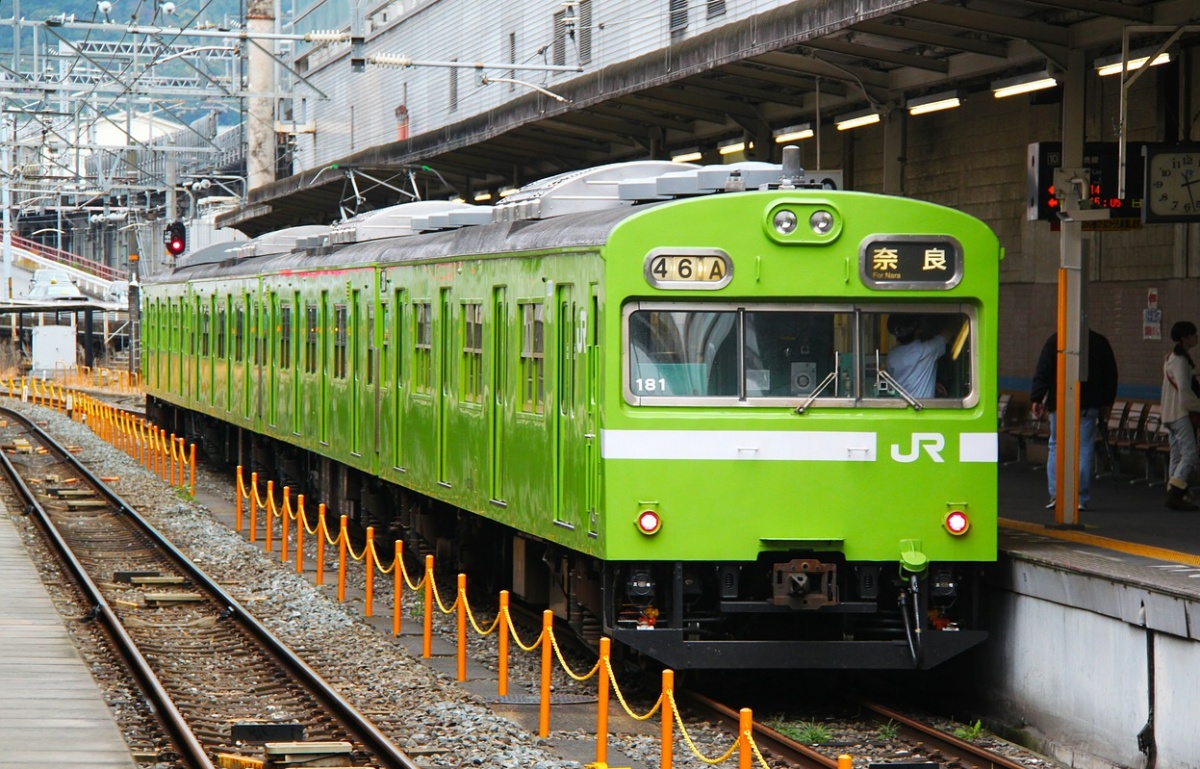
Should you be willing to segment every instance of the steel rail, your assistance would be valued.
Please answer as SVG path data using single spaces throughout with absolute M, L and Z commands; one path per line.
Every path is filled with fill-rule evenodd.
M 203 747 L 188 725 L 164 687 L 145 659 L 96 585 L 65 541 L 36 496 L 17 472 L 6 453 L 0 451 L 0 465 L 19 495 L 25 500 L 27 511 L 34 514 L 58 554 L 91 604 L 94 616 L 102 622 L 118 653 L 125 662 L 185 765 L 189 769 L 215 769 Z M 18 413 L 3 409 L 4 414 L 30 428 L 32 424 Z
M 219 585 L 213 581 L 185 555 L 74 456 L 25 416 L 7 409 L 0 409 L 31 432 L 64 462 L 82 475 L 112 504 L 170 557 L 175 560 L 194 582 L 212 595 L 226 607 L 229 618 L 235 619 L 272 654 L 278 662 L 300 681 L 313 695 L 385 769 L 422 769 L 409 756 L 401 751 L 371 722 L 327 684 L 311 667 L 287 648 L 283 643 Z
M 838 762 L 756 721 L 752 724 L 752 732 L 760 749 L 807 769 L 837 769 Z M 738 712 L 704 695 L 690 691 L 683 691 L 680 695 L 725 720 L 732 722 L 736 731 L 740 723 Z
M 902 734 L 908 739 L 915 742 L 922 742 L 931 750 L 941 754 L 947 763 L 957 760 L 966 765 L 974 765 L 988 767 L 995 769 L 1024 769 L 1024 765 L 1006 758 L 993 752 L 904 715 L 885 706 L 860 700 L 859 705 L 880 718 L 892 721 L 899 725 Z

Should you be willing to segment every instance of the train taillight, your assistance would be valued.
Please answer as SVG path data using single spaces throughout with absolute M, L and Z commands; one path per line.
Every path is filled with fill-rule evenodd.
M 646 535 L 652 535 L 657 533 L 661 527 L 661 518 L 655 511 L 649 510 L 645 510 L 640 513 L 637 518 L 637 526 L 640 532 Z
M 947 531 L 953 535 L 960 536 L 966 533 L 970 527 L 970 521 L 963 511 L 955 510 L 948 513 L 944 521 L 944 525 Z

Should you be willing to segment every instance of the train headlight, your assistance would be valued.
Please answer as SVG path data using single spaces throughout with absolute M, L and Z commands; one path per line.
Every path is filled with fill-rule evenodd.
M 662 522 L 658 513 L 652 510 L 645 510 L 638 514 L 636 522 L 638 530 L 645 535 L 654 535 L 660 530 Z
M 818 235 L 825 235 L 832 231 L 835 223 L 833 215 L 829 211 L 823 210 L 819 210 L 812 213 L 809 218 L 809 223 L 813 232 Z
M 970 527 L 970 522 L 965 512 L 958 510 L 953 510 L 946 515 L 944 522 L 944 526 L 949 533 L 956 536 L 960 536 L 966 533 Z
M 785 209 L 778 211 L 774 214 L 773 221 L 774 226 L 777 232 L 782 235 L 789 235 L 794 232 L 798 224 L 798 219 L 794 212 Z
M 778 198 L 770 201 L 764 212 L 762 226 L 767 237 L 774 242 L 785 245 L 798 246 L 826 245 L 836 242 L 842 233 L 844 225 L 841 213 L 833 201 L 817 198 L 798 199 L 788 198 Z

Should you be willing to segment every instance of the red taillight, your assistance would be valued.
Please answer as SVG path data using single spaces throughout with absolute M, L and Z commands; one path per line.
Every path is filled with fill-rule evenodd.
M 970 521 L 964 512 L 956 510 L 948 513 L 944 521 L 944 525 L 948 532 L 956 536 L 964 535 L 968 530 L 970 526 Z
M 643 534 L 650 535 L 657 533 L 661 526 L 661 519 L 655 511 L 647 510 L 639 514 L 637 520 L 637 525 L 639 529 Z

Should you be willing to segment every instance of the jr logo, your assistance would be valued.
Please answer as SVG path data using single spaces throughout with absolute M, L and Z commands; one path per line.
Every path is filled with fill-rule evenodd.
M 911 447 L 908 454 L 900 454 L 900 444 L 891 444 L 891 456 L 893 460 L 904 463 L 909 463 L 917 461 L 922 447 L 933 461 L 939 463 L 945 462 L 940 453 L 945 445 L 945 437 L 939 433 L 913 433 L 911 439 Z

